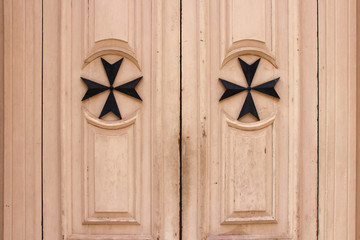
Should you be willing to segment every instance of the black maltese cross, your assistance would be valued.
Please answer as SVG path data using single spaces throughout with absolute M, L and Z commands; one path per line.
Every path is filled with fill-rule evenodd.
M 273 97 L 280 99 L 280 98 L 274 88 L 276 84 L 280 78 L 277 78 L 267 82 L 254 87 L 251 87 L 252 82 L 258 66 L 261 58 L 260 58 L 252 64 L 250 65 L 243 61 L 242 59 L 238 58 L 239 61 L 249 87 L 246 88 L 241 86 L 230 82 L 220 78 L 219 79 L 223 85 L 226 89 L 219 101 L 221 101 L 227 98 L 242 92 L 246 90 L 248 91 L 246 98 L 238 118 L 239 119 L 249 113 L 259 120 L 260 120 L 255 105 L 253 98 L 251 94 L 251 90 L 255 90 Z
M 99 117 L 100 118 L 107 114 L 107 113 L 111 112 L 116 115 L 120 119 L 122 119 L 115 97 L 113 91 L 116 90 L 120 92 L 140 100 L 141 102 L 142 100 L 138 94 L 135 89 L 136 86 L 142 78 L 142 76 L 136 79 L 123 84 L 116 87 L 112 87 L 119 69 L 123 60 L 123 58 L 116 62 L 112 64 L 108 63 L 105 59 L 101 58 L 102 63 L 107 75 L 108 80 L 111 86 L 105 86 L 101 84 L 95 82 L 82 77 L 81 78 L 86 85 L 87 85 L 88 89 L 84 96 L 81 101 L 83 101 L 104 91 L 110 90 L 109 94 L 101 113 Z

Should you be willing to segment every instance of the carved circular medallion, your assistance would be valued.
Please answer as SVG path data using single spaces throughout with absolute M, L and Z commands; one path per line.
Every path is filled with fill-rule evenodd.
M 265 117 L 267 118 L 276 112 L 275 104 L 280 98 L 275 88 L 276 85 L 280 79 L 277 74 L 277 70 L 274 65 L 267 60 L 258 56 L 248 55 L 243 55 L 233 58 L 225 63 L 220 72 L 219 82 L 223 87 L 222 94 L 219 101 L 222 102 L 223 109 L 231 116 L 235 116 L 237 113 L 237 118 L 239 121 L 248 122 L 259 121 Z
M 136 89 L 142 78 L 141 73 L 137 66 L 131 61 L 123 56 L 115 55 L 106 55 L 95 59 L 86 65 L 80 78 L 84 83 L 84 88 L 87 88 L 82 100 L 88 109 L 88 111 L 102 119 L 107 120 L 115 120 L 122 119 L 122 114 L 130 115 L 136 108 L 136 102 L 141 102 L 142 100 Z

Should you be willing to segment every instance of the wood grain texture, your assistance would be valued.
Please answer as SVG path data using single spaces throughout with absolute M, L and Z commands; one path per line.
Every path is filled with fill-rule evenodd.
M 356 225 L 356 174 L 356 130 L 356 88 L 357 84 L 356 77 L 356 35 L 356 5 L 358 1 L 347 0 L 345 1 L 319 1 L 319 34 L 320 54 L 319 73 L 320 87 L 320 142 L 319 155 L 320 159 L 319 200 L 319 239 L 323 240 L 344 239 L 355 239 Z
M 4 169 L 6 169 L 4 177 L 4 239 L 41 239 L 41 233 L 41 82 L 42 42 L 41 36 L 42 24 L 41 1 L 4 1 L 4 109 L 4 139 L 8 139 L 4 143 Z

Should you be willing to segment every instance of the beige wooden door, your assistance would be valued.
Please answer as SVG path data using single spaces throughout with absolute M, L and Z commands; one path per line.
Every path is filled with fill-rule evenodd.
M 289 239 L 352 240 L 360 237 L 360 197 L 359 130 L 359 72 L 360 4 L 355 0 L 0 0 L 0 180 L 0 239 L 8 240 L 115 239 L 198 239 L 253 239 L 262 240 Z
M 44 239 L 160 239 L 164 240 L 177 239 L 316 239 L 317 219 L 317 134 L 317 64 L 316 1 L 258 0 L 210 1 L 198 0 L 167 1 L 123 0 L 67 0 L 58 2 L 44 2 L 44 162 L 43 209 Z
M 44 1 L 44 60 L 45 64 L 44 91 L 44 239 L 85 239 L 89 240 L 102 239 L 179 239 L 179 186 L 180 160 L 179 150 L 180 86 L 179 82 L 180 70 L 179 60 L 180 56 L 180 6 L 178 1 L 112 0 L 68 0 L 64 1 Z M 60 76 L 53 81 L 51 76 Z
M 183 216 L 182 220 L 183 238 L 187 240 L 194 239 L 222 240 L 229 239 L 317 239 L 317 10 L 316 1 L 260 0 L 214 0 L 204 1 L 182 0 L 182 85 L 183 89 L 182 98 L 182 202 Z

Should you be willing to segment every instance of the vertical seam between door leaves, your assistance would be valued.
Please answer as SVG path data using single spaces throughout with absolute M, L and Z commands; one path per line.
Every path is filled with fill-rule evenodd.
M 43 158 L 44 160 L 43 153 L 43 143 L 44 145 L 43 136 L 43 123 L 44 125 L 43 116 L 43 77 L 44 69 L 43 65 L 44 55 L 44 4 L 43 0 L 41 0 L 41 22 L 41 72 L 41 177 L 41 227 L 41 239 L 43 240 L 44 238 L 44 216 L 43 212 L 44 206 L 44 201 L 43 180 Z
M 180 67 L 180 89 L 180 105 L 179 103 L 180 108 L 179 121 L 180 121 L 179 126 L 179 239 L 182 240 L 182 217 L 183 211 L 182 207 L 183 203 L 182 198 L 182 150 L 182 0 L 178 0 L 180 1 L 180 37 L 179 42 L 180 40 L 179 47 L 179 51 L 180 57 L 179 61 Z
M 319 207 L 320 201 L 319 190 L 320 170 L 320 165 L 319 140 L 320 135 L 319 128 L 319 121 L 320 116 L 319 112 L 320 104 L 320 88 L 319 90 L 320 82 L 320 67 L 319 63 L 320 59 L 319 52 L 319 42 L 320 44 L 319 37 L 319 0 L 317 0 L 317 219 L 316 221 L 317 225 L 316 238 L 319 240 Z

